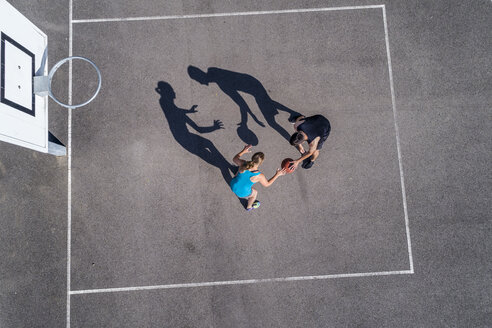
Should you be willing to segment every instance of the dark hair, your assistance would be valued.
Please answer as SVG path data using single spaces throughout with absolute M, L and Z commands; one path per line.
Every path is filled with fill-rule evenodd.
M 295 132 L 291 137 L 290 140 L 290 144 L 294 146 L 296 146 L 302 143 L 305 139 L 303 134 L 299 132 Z

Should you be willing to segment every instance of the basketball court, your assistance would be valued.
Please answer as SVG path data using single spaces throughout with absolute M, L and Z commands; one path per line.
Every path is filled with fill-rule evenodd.
M 54 77 L 53 87 L 59 100 L 70 105 L 92 100 L 81 108 L 67 109 L 50 100 L 38 96 L 24 97 L 21 118 L 34 107 L 45 109 L 42 146 L 0 143 L 0 206 L 5 215 L 1 236 L 6 242 L 0 326 L 101 327 L 431 327 L 486 327 L 491 317 L 490 232 L 490 99 L 490 43 L 479 41 L 490 36 L 486 22 L 490 20 L 492 3 L 415 5 L 403 3 L 345 2 L 275 2 L 259 5 L 225 2 L 171 2 L 161 6 L 149 0 L 136 4 L 85 2 L 56 3 L 49 9 L 36 2 L 32 8 L 14 1 L 13 5 L 47 36 L 49 65 L 69 56 L 88 58 L 90 62 L 67 62 Z M 232 158 L 249 141 L 266 156 L 260 170 L 270 178 L 284 158 L 300 156 L 285 138 L 294 131 L 288 119 L 292 110 L 308 116 L 322 114 L 330 120 L 332 131 L 312 169 L 301 169 L 280 178 L 269 188 L 257 187 L 262 206 L 248 213 L 231 191 L 226 180 Z M 219 72 L 205 85 L 190 73 L 190 66 L 204 72 Z M 22 43 L 5 34 L 6 53 L 22 50 Z M 48 129 L 61 140 L 55 148 L 58 157 L 49 154 Z M 247 108 L 247 136 L 244 132 L 243 108 Z M 35 72 L 43 57 L 36 55 Z M 8 99 L 17 99 L 9 88 Z

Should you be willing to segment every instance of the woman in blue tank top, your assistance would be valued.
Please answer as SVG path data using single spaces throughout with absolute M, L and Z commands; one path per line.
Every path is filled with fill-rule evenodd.
M 264 159 L 264 155 L 262 152 L 258 152 L 253 155 L 251 161 L 242 160 L 240 157 L 247 153 L 249 153 L 252 146 L 247 144 L 242 151 L 235 155 L 233 162 L 239 166 L 238 173 L 232 180 L 230 184 L 232 191 L 240 198 L 248 199 L 246 209 L 249 211 L 260 206 L 260 202 L 256 199 L 258 192 L 252 187 L 256 182 L 260 182 L 263 186 L 268 187 L 280 176 L 285 174 L 287 172 L 282 169 L 278 169 L 274 176 L 268 180 L 258 169 Z

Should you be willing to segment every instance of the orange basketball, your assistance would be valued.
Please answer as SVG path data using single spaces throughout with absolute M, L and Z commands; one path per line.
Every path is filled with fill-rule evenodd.
M 292 167 L 293 160 L 291 158 L 287 158 L 283 160 L 281 164 L 281 167 L 286 170 L 287 173 L 292 173 L 295 169 L 293 165 Z

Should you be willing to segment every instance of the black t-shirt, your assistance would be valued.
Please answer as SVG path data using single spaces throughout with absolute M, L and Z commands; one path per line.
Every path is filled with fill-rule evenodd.
M 306 134 L 308 138 L 307 142 L 310 143 L 317 137 L 322 138 L 329 135 L 331 129 L 330 122 L 324 116 L 320 115 L 316 115 L 309 117 L 305 118 L 303 123 L 300 124 L 297 128 L 298 131 L 302 131 Z

